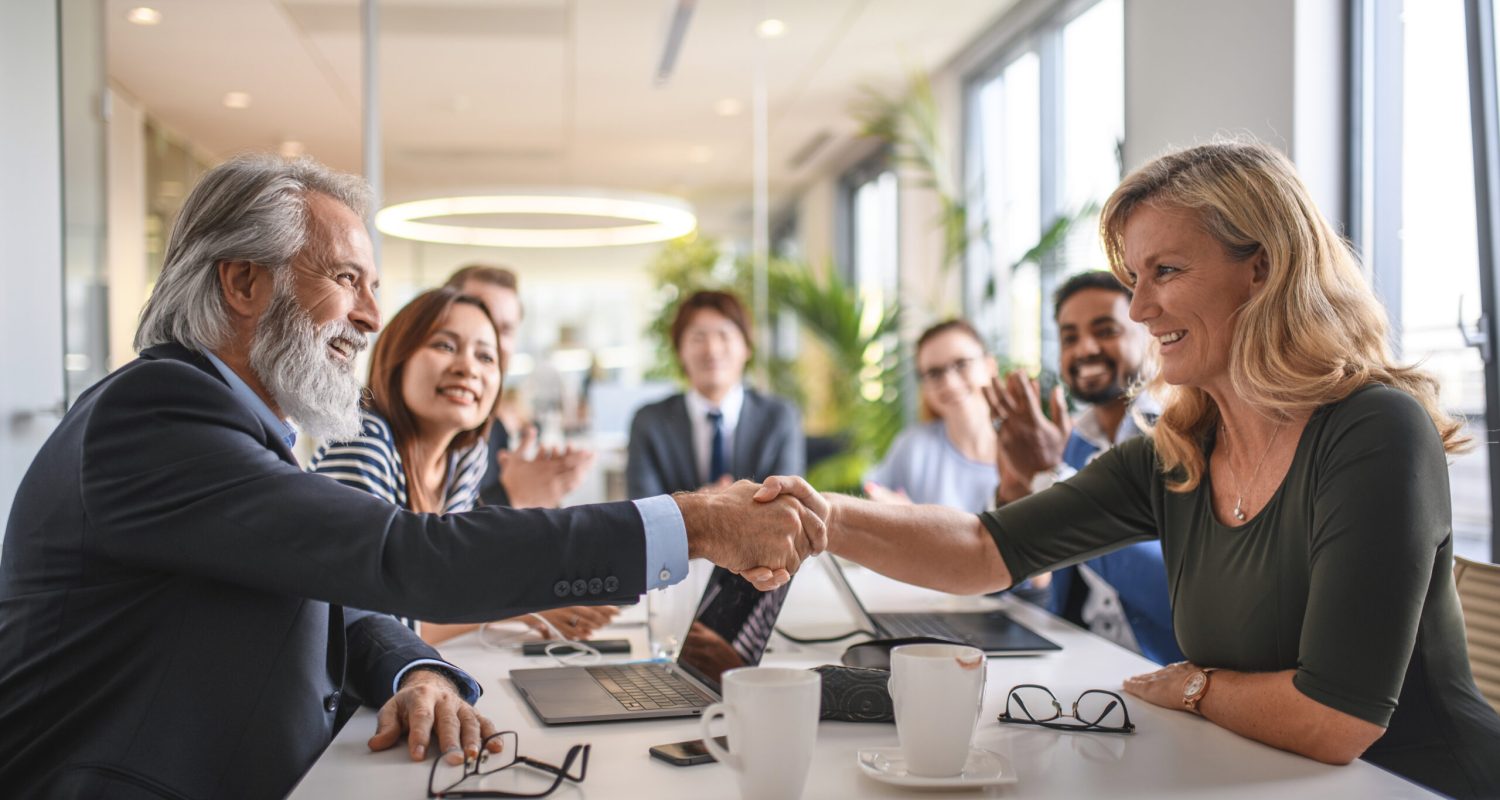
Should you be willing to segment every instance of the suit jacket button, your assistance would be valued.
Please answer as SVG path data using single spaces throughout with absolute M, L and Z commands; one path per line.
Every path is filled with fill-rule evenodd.
M 574 595 L 582 597 L 586 594 L 588 587 L 588 582 L 585 580 L 580 578 L 572 582 L 572 591 Z
M 324 703 L 325 712 L 332 713 L 337 711 L 339 705 L 340 693 L 336 691 L 326 696 Z
M 589 580 L 588 585 L 588 590 L 591 595 L 597 595 L 601 593 L 603 589 L 603 581 L 599 578 L 594 578 Z
M 570 583 L 564 580 L 562 581 L 558 581 L 554 586 L 554 592 L 559 598 L 567 598 L 571 592 Z
M 617 591 L 619 587 L 619 583 L 616 577 L 612 576 L 608 576 L 603 581 L 603 588 L 605 592 L 613 593 Z

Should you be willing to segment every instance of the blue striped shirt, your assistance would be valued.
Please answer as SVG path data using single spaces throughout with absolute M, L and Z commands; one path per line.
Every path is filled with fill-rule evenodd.
M 411 509 L 405 470 L 389 424 L 379 414 L 363 408 L 361 433 L 357 439 L 323 444 L 316 453 L 309 470 L 371 494 L 403 508 Z M 479 486 L 487 465 L 488 445 L 481 439 L 472 447 L 450 455 L 441 513 L 456 513 L 470 510 L 479 506 Z

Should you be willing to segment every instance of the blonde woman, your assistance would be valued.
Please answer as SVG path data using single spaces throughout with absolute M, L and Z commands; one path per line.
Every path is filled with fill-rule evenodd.
M 1165 402 L 1152 436 L 1121 443 L 1062 484 L 978 517 L 935 506 L 899 507 L 834 496 L 822 501 L 795 478 L 772 478 L 763 498 L 778 490 L 803 496 L 829 517 L 831 549 L 901 580 L 954 592 L 992 591 L 1059 565 L 1159 535 L 1170 581 L 1176 637 L 1188 661 L 1125 680 L 1125 690 L 1144 701 L 1196 714 L 1248 738 L 1335 765 L 1361 758 L 1453 797 L 1500 796 L 1500 718 L 1474 686 L 1453 582 L 1447 454 L 1464 446 L 1459 422 L 1441 411 L 1433 379 L 1394 361 L 1388 349 L 1386 318 L 1347 245 L 1321 216 L 1289 161 L 1274 149 L 1251 143 L 1218 143 L 1165 155 L 1129 176 L 1103 207 L 1101 230 L 1114 273 L 1134 291 L 1129 314 L 1149 329 L 1161 356 L 1156 392 Z

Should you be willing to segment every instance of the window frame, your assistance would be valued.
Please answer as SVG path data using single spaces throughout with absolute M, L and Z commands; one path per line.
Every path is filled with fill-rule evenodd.
M 1064 34 L 1069 25 L 1105 0 L 1070 0 L 1040 13 L 1009 34 L 997 38 L 997 42 L 962 79 L 960 170 L 970 222 L 968 248 L 962 261 L 963 313 L 999 353 L 1012 352 L 1009 325 L 996 324 L 997 311 L 1010 307 L 1010 275 L 1000 275 L 988 237 L 989 211 L 987 207 L 980 107 L 980 92 L 1018 59 L 1033 51 L 1038 57 L 1039 93 L 1038 113 L 1040 178 L 1038 197 L 1038 239 L 1061 216 L 1074 210 L 1064 206 L 1063 80 Z M 1050 312 L 1052 295 L 1065 276 L 1055 250 L 1038 263 L 1040 315 L 1040 367 L 1045 370 L 1059 361 L 1058 327 Z M 993 276 L 996 283 L 994 296 L 987 306 L 983 301 L 984 289 Z

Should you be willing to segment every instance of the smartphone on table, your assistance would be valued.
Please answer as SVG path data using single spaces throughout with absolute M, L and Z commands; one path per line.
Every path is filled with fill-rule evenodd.
M 585 641 L 587 644 L 602 653 L 631 653 L 630 639 L 601 639 Z M 549 641 L 523 642 L 522 649 L 523 655 L 530 656 L 546 655 L 548 646 L 555 642 Z M 575 647 L 569 642 L 560 642 L 554 652 L 558 657 L 583 652 L 580 648 Z
M 676 766 L 687 766 L 706 763 L 715 761 L 702 740 L 691 740 L 681 742 L 652 746 L 649 751 L 651 756 L 667 762 Z M 717 736 L 714 741 L 721 747 L 728 749 L 727 736 Z

